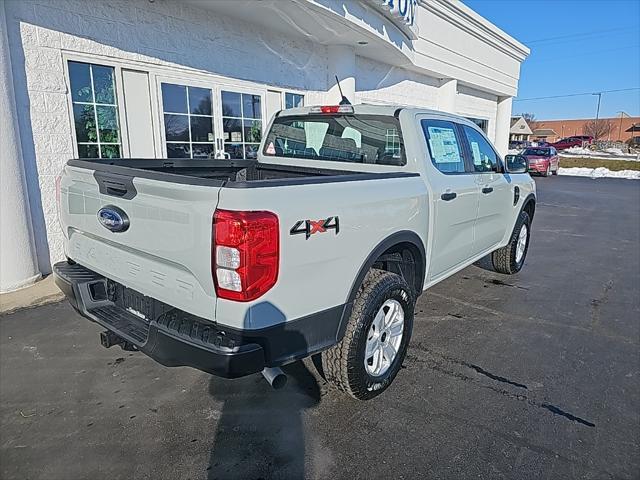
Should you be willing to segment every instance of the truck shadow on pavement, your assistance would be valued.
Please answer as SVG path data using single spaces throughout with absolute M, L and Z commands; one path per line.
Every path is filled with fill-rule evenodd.
M 302 420 L 302 411 L 319 404 L 321 394 L 318 382 L 301 361 L 282 367 L 288 377 L 287 385 L 280 390 L 274 390 L 260 374 L 233 380 L 212 377 L 209 387 L 210 396 L 223 403 L 210 456 L 207 479 L 240 479 L 305 478 L 305 441 Z

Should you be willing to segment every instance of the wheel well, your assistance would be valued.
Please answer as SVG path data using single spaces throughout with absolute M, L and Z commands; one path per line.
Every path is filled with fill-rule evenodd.
M 373 263 L 372 268 L 388 271 L 400 275 L 414 291 L 416 298 L 422 291 L 424 276 L 424 268 L 422 255 L 416 246 L 412 243 L 407 242 L 403 242 L 392 246 L 383 252 Z
M 530 221 L 532 221 L 534 216 L 535 210 L 535 200 L 531 197 L 525 204 L 523 207 L 523 211 L 525 211 L 528 215 L 530 219 Z

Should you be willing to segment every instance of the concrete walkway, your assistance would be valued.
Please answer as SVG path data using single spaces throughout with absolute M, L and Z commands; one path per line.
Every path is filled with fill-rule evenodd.
M 0 314 L 9 313 L 23 308 L 43 305 L 62 300 L 64 296 L 54 283 L 52 275 L 49 276 L 38 282 L 28 287 L 12 292 L 0 294 Z

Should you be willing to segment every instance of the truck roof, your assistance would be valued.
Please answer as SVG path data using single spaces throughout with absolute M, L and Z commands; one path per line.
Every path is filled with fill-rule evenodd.
M 441 116 L 446 116 L 457 121 L 471 124 L 472 122 L 461 116 L 441 111 L 430 109 L 412 106 L 398 104 L 376 105 L 364 103 L 353 105 L 355 115 L 356 114 L 378 115 L 393 116 L 399 110 L 407 110 L 411 113 L 431 114 Z M 311 113 L 311 109 L 315 106 L 306 106 L 283 110 L 279 112 L 278 116 L 292 116 L 307 115 Z

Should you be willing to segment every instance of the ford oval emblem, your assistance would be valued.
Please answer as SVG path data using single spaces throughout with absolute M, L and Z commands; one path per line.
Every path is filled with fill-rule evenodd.
M 129 219 L 126 213 L 121 209 L 115 206 L 109 205 L 100 209 L 97 214 L 99 222 L 107 229 L 113 232 L 125 232 L 129 227 Z

